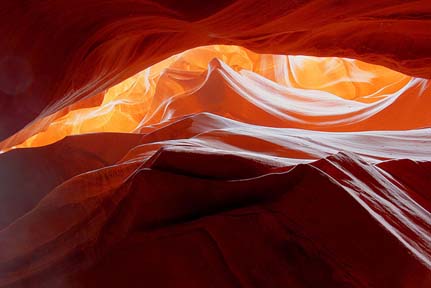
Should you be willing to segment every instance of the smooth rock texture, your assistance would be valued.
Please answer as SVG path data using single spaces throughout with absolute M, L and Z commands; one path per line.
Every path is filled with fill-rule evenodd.
M 309 0 L 301 1 L 271 0 L 221 0 L 211 4 L 196 0 L 179 1 L 167 0 L 152 1 L 144 0 L 31 0 L 25 1 L 5 0 L 0 7 L 0 31 L 4 40 L 0 44 L 0 124 L 0 139 L 5 139 L 39 116 L 47 116 L 81 99 L 96 95 L 104 90 L 167 57 L 191 48 L 211 44 L 228 44 L 239 45 L 260 53 L 348 57 L 386 66 L 410 75 L 426 78 L 431 78 L 431 36 L 430 21 L 431 5 L 428 0 L 416 1 L 390 0 L 368 1 Z
M 431 288 L 431 83 L 430 1 L 248 1 L 134 1 L 130 0 L 92 1 L 41 0 L 37 1 L 4 1 L 0 5 L 0 29 L 4 40 L 0 44 L 0 287 L 354 287 Z

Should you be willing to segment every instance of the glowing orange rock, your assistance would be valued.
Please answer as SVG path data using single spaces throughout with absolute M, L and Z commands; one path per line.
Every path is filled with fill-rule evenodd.
M 2 151 L 22 147 L 0 154 L 0 287 L 258 287 L 431 287 L 431 187 L 430 86 L 431 32 L 427 15 L 431 8 L 428 1 L 249 1 L 156 1 L 100 0 L 10 1 L 1 4 L 0 30 L 5 41 L 0 42 L 0 134 Z M 244 46 L 207 46 L 177 54 L 187 49 L 211 44 L 232 44 Z M 326 58 L 274 55 L 279 54 L 330 56 Z M 401 71 L 406 75 L 375 64 Z
M 171 0 L 143 1 L 115 0 L 108 1 L 94 0 L 61 0 L 54 2 L 46 0 L 24 4 L 20 1 L 6 0 L 1 5 L 0 32 L 5 40 L 0 45 L 0 67 L 1 83 L 10 83 L 5 86 L 1 85 L 0 140 L 7 138 L 37 117 L 42 118 L 52 114 L 81 99 L 91 97 L 165 58 L 188 49 L 204 45 L 217 44 L 239 45 L 260 53 L 348 57 L 382 65 L 416 77 L 431 78 L 431 51 L 429 22 L 425 15 L 430 12 L 431 6 L 428 0 L 409 2 L 389 0 L 379 1 L 328 1 L 314 0 L 296 1 L 272 0 L 270 4 L 265 0 L 221 0 L 210 4 L 192 0 L 186 4 Z M 11 85 L 20 89 L 7 89 Z M 8 94 L 11 90 L 18 94 Z
M 57 141 L 68 135 L 99 132 L 129 132 L 138 131 L 142 127 L 199 112 L 211 112 L 239 120 L 275 127 L 293 127 L 329 131 L 344 131 L 378 129 L 400 129 L 419 128 L 430 124 L 425 110 L 421 115 L 420 107 L 425 107 L 429 101 L 429 86 L 428 81 L 410 77 L 383 67 L 343 58 L 320 58 L 300 56 L 266 55 L 257 54 L 236 46 L 209 46 L 190 50 L 167 59 L 143 71 L 106 91 L 100 106 L 85 108 L 75 105 L 56 117 L 50 116 L 35 123 L 3 143 L 4 148 L 15 146 L 20 147 L 41 146 Z M 402 105 L 404 109 L 417 111 L 414 119 L 403 119 L 403 112 L 396 109 Z M 253 111 L 254 117 L 241 117 L 241 111 L 234 111 L 239 107 Z M 17 145 L 23 137 L 30 138 L 24 143 Z M 412 94 L 424 95 L 415 99 Z M 246 101 L 253 101 L 252 106 Z M 403 99 L 409 99 L 407 104 Z

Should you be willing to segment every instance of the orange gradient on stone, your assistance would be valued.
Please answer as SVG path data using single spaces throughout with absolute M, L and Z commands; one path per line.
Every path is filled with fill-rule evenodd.
M 108 89 L 105 93 L 93 96 L 93 100 L 85 99 L 52 115 L 34 121 L 22 130 L 2 143 L 1 149 L 36 147 L 50 144 L 72 135 L 100 132 L 151 132 L 151 125 L 165 123 L 182 116 L 202 112 L 209 112 L 237 120 L 244 120 L 236 114 L 242 109 L 255 113 L 242 102 L 245 97 L 264 112 L 255 112 L 256 121 L 266 126 L 283 127 L 293 127 L 329 131 L 345 131 L 354 130 L 339 122 L 344 118 L 351 122 L 351 117 L 368 119 L 377 112 L 385 110 L 384 103 L 389 98 L 409 93 L 411 83 L 414 78 L 388 68 L 351 59 L 341 58 L 258 54 L 238 46 L 213 45 L 195 48 L 173 56 L 154 65 Z M 308 118 L 300 121 L 304 126 L 293 124 L 288 121 L 276 121 L 281 117 L 288 118 L 293 114 Z M 272 111 L 269 106 L 287 107 L 281 111 Z M 335 117 L 339 120 L 327 122 L 327 119 Z M 220 105 L 231 105 L 221 109 Z M 202 99 L 203 93 L 207 99 Z

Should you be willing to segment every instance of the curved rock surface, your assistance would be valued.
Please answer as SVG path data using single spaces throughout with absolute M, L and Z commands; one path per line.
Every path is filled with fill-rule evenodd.
M 430 1 L 278 1 L 222 0 L 211 4 L 200 1 L 134 1 L 130 0 L 90 1 L 43 0 L 39 1 L 5 1 L 1 5 L 0 30 L 7 41 L 0 42 L 0 193 L 0 287 L 234 287 L 352 287 L 431 288 L 431 115 L 428 108 L 431 103 L 431 56 Z M 211 44 L 234 44 L 244 46 L 207 46 L 185 51 L 190 48 Z M 348 58 L 322 58 L 291 55 L 336 56 Z
M 35 0 L 25 1 L 5 0 L 0 7 L 0 31 L 4 40 L 0 45 L 0 124 L 0 140 L 10 136 L 38 116 L 47 116 L 81 99 L 95 95 L 151 65 L 169 56 L 194 47 L 212 44 L 230 44 L 239 45 L 260 53 L 348 57 L 386 66 L 410 75 L 426 78 L 431 78 L 431 41 L 430 20 L 431 6 L 428 0 L 414 1 L 383 0 L 377 1 L 344 1 L 308 0 L 302 1 L 268 0 L 224 0 L 209 4 L 198 0 L 190 0 L 185 3 L 171 0 L 75 0 Z
M 9 169 L 0 173 L 2 183 L 8 183 L 11 193 L 3 195 L 2 211 L 14 211 L 2 217 L 0 266 L 1 286 L 15 283 L 31 287 L 38 284 L 68 287 L 100 285 L 108 287 L 151 285 L 166 287 L 190 286 L 201 287 L 214 284 L 227 287 L 241 285 L 310 287 L 426 287 L 430 284 L 431 252 L 429 177 L 430 130 L 338 133 L 264 127 L 238 122 L 212 114 L 205 113 L 183 118 L 148 134 L 93 134 L 72 136 L 50 146 L 14 150 L 3 154 L 0 159 L 2 167 L 16 166 L 15 173 Z M 110 154 L 112 136 L 124 147 L 115 149 L 121 156 Z M 31 174 L 22 185 L 22 178 L 10 177 L 24 172 Z M 404 177 L 403 167 L 407 167 L 417 178 Z

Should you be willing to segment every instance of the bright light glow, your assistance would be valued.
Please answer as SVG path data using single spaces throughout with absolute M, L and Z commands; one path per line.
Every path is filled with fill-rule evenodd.
M 109 89 L 102 95 L 94 96 L 103 99 L 101 105 L 83 109 L 84 104 L 77 103 L 47 118 L 40 119 L 26 127 L 21 133 L 28 135 L 27 140 L 12 148 L 20 148 L 42 146 L 58 141 L 69 135 L 98 132 L 151 132 L 151 126 L 183 115 L 209 110 L 217 114 L 217 105 L 239 105 L 234 109 L 241 109 L 241 104 L 232 98 L 230 88 L 235 87 L 237 93 L 276 117 L 308 123 L 310 129 L 325 130 L 334 130 L 336 126 L 343 124 L 341 118 L 351 121 L 358 121 L 388 107 L 384 102 L 387 97 L 398 97 L 403 89 L 411 85 L 412 78 L 387 68 L 350 59 L 338 58 L 323 58 L 304 56 L 266 55 L 256 54 L 241 47 L 216 45 L 192 49 L 171 57 L 144 70 Z M 308 120 L 294 115 L 301 114 L 319 118 L 314 123 L 320 122 L 321 129 Z M 268 121 L 264 125 L 280 127 L 279 123 Z M 344 115 L 339 119 L 327 120 L 338 115 Z M 214 76 L 213 70 L 220 70 L 219 76 Z M 5 151 L 12 146 L 2 146 Z M 220 77 L 225 80 L 210 79 Z M 364 109 L 368 109 L 368 113 L 363 113 Z

